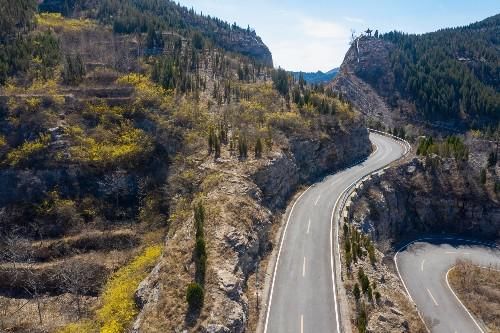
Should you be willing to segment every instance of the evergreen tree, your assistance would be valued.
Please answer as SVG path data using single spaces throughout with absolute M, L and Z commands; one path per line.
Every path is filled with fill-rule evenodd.
M 260 137 L 258 137 L 255 146 L 255 158 L 260 158 L 262 157 L 263 147 L 262 141 Z

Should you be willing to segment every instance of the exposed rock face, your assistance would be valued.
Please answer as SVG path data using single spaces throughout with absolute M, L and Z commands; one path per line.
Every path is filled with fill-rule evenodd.
M 453 159 L 442 159 L 438 157 L 423 159 L 416 159 L 395 169 L 391 169 L 385 174 L 379 178 L 374 178 L 373 183 L 364 189 L 360 198 L 353 206 L 353 221 L 358 225 L 386 250 L 390 249 L 389 245 L 394 244 L 402 240 L 424 234 L 437 233 L 443 232 L 492 239 L 500 238 L 500 206 L 497 195 L 488 191 L 477 182 L 475 173 L 466 165 L 461 165 Z
M 298 185 L 309 181 L 327 172 L 332 172 L 367 157 L 370 151 L 370 146 L 367 129 L 355 124 L 349 131 L 337 131 L 334 138 L 321 140 L 305 140 L 295 139 L 290 142 L 291 150 L 269 162 L 268 166 L 254 174 L 253 178 L 255 182 L 263 192 L 266 206 L 273 208 L 283 208 L 289 197 L 295 190 Z
M 223 46 L 230 51 L 242 54 L 251 58 L 255 59 L 259 62 L 267 66 L 273 67 L 273 61 L 271 52 L 268 48 L 263 42 L 260 37 L 254 34 L 239 34 L 235 37 L 232 37 L 226 40 Z
M 377 245 L 377 266 L 364 262 L 353 264 L 356 269 L 361 266 L 372 281 L 376 282 L 384 304 L 378 306 L 369 314 L 367 332 L 425 332 L 413 305 L 409 300 L 394 267 L 393 257 L 396 246 L 419 237 L 437 235 L 442 233 L 463 235 L 467 237 L 480 237 L 484 239 L 497 240 L 500 236 L 500 205 L 497 194 L 488 188 L 492 184 L 480 185 L 473 167 L 467 162 L 458 162 L 453 159 L 443 159 L 437 156 L 423 158 L 415 158 L 411 161 L 390 169 L 380 175 L 373 176 L 358 188 L 349 209 L 349 220 L 363 232 L 370 235 Z M 495 171 L 490 169 L 489 177 L 493 176 Z
M 238 333 L 248 331 L 252 292 L 248 292 L 256 285 L 248 283 L 249 277 L 257 270 L 260 262 L 273 247 L 270 237 L 270 229 L 273 223 L 273 215 L 278 215 L 298 186 L 323 174 L 328 173 L 368 156 L 371 147 L 367 130 L 354 121 L 344 129 L 332 128 L 330 136 L 311 136 L 307 139 L 290 139 L 289 149 L 276 154 L 274 158 L 248 175 L 239 174 L 230 170 L 221 174 L 219 183 L 206 192 L 204 203 L 206 207 L 208 220 L 205 224 L 205 234 L 210 235 L 208 243 L 208 268 L 205 289 L 206 295 L 202 321 L 196 331 L 217 333 L 234 332 Z M 134 326 L 134 332 L 157 332 L 158 328 L 150 326 L 151 321 L 157 318 L 165 318 L 172 307 L 181 307 L 185 305 L 169 304 L 168 293 L 184 293 L 185 283 L 177 276 L 192 274 L 192 253 L 182 253 L 192 241 L 193 223 L 189 221 L 179 228 L 167 242 L 165 253 L 176 251 L 176 263 L 169 262 L 167 257 L 163 258 L 150 276 L 143 282 L 136 294 L 138 304 L 142 306 L 142 310 Z M 188 328 L 182 324 L 177 324 L 179 333 Z M 204 167 L 211 170 L 213 166 L 206 163 Z M 181 239 L 180 246 L 174 245 Z
M 346 54 L 339 73 L 331 85 L 332 89 L 340 93 L 348 100 L 352 103 L 364 114 L 370 118 L 378 119 L 387 125 L 392 126 L 394 120 L 400 119 L 399 109 L 395 109 L 389 104 L 388 98 L 391 94 L 395 94 L 394 85 L 394 78 L 391 72 L 389 58 L 390 52 L 394 49 L 394 45 L 381 39 L 369 37 L 360 37 L 355 41 Z

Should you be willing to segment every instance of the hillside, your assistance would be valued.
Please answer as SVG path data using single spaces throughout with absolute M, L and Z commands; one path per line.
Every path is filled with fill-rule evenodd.
M 193 9 L 183 7 L 170 0 L 161 1 L 151 0 L 136 1 L 132 0 L 119 1 L 113 0 L 98 1 L 92 0 L 44 0 L 40 5 L 40 11 L 58 12 L 67 16 L 84 17 L 94 19 L 103 24 L 112 26 L 115 33 L 133 34 L 138 33 L 145 33 L 151 30 L 172 31 L 185 37 L 189 37 L 196 33 L 200 33 L 206 40 L 227 51 L 234 52 L 247 56 L 264 65 L 272 67 L 272 57 L 270 51 L 255 32 L 248 27 L 244 29 L 234 24 L 230 24 L 217 18 L 196 13 Z M 147 48 L 161 47 L 161 40 L 158 40 L 156 46 L 153 40 Z
M 342 92 L 372 118 L 390 122 L 392 126 L 405 123 L 430 124 L 443 130 L 464 131 L 471 128 L 485 129 L 498 123 L 500 116 L 499 47 L 500 15 L 496 15 L 483 21 L 464 27 L 445 29 L 421 35 L 410 35 L 397 32 L 386 33 L 379 38 L 364 36 L 358 38 L 348 52 L 338 77 L 333 85 L 334 89 Z
M 132 329 L 142 332 L 183 331 L 241 332 L 252 329 L 257 316 L 255 273 L 275 245 L 273 233 L 283 208 L 297 188 L 321 176 L 366 157 L 370 151 L 369 136 L 353 106 L 320 87 L 307 86 L 294 81 L 286 71 L 272 69 L 270 54 L 253 31 L 235 27 L 167 2 L 145 0 L 125 1 L 43 1 L 39 9 L 53 11 L 37 13 L 35 0 L 0 0 L 2 24 L 0 47 L 0 248 L 0 330 L 11 332 L 125 332 Z
M 338 73 L 339 72 L 339 68 L 335 68 L 325 73 L 321 71 L 313 72 L 292 72 L 293 77 L 297 80 L 298 80 L 302 77 L 308 84 L 319 84 L 323 83 L 324 84 L 328 83 L 333 80 Z

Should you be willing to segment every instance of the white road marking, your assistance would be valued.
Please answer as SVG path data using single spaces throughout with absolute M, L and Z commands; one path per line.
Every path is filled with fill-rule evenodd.
M 309 219 L 308 224 L 307 230 L 306 234 L 309 234 L 310 231 L 311 219 Z
M 452 251 L 448 251 L 444 253 L 447 254 L 451 255 L 452 254 L 456 254 L 457 252 Z
M 424 271 L 424 267 L 425 259 L 423 259 L 421 263 L 421 271 L 423 272 Z
M 468 252 L 466 252 L 462 254 L 466 255 L 470 255 L 470 253 Z
M 439 305 L 436 300 L 433 296 L 429 289 L 427 289 L 427 291 L 429 295 L 433 301 L 436 306 L 440 306 Z
M 303 264 L 302 276 L 304 277 L 305 276 L 306 266 L 306 257 L 304 257 Z
M 314 204 L 316 206 L 318 203 L 321 197 L 321 195 L 319 195 Z
M 301 333 L 305 332 L 304 331 L 303 319 L 303 315 L 301 315 L 300 325 L 301 329 L 301 331 L 300 329 Z
M 293 210 L 297 203 L 302 197 L 312 186 L 310 186 L 299 196 L 292 206 L 286 223 L 283 231 L 283 235 L 281 237 L 280 245 L 274 268 L 270 291 L 269 296 L 269 300 L 267 308 L 267 312 L 264 327 L 264 333 L 267 333 L 267 329 L 269 321 L 270 311 L 271 307 L 275 281 L 276 279 L 277 270 L 282 249 L 288 225 L 293 212 Z

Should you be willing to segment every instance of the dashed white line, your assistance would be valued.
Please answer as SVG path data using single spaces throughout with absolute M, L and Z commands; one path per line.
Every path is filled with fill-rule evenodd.
M 433 301 L 436 306 L 440 306 L 439 305 L 436 300 L 433 296 L 429 289 L 427 289 L 427 291 L 429 295 Z
M 306 235 L 307 234 L 311 233 L 310 232 L 311 219 L 309 219 L 308 224 Z
M 301 327 L 300 332 L 303 333 L 304 331 L 304 326 L 303 315 L 301 315 L 300 326 Z
M 458 253 L 454 251 L 448 251 L 446 252 L 445 253 L 445 254 L 449 254 L 449 255 Z
M 321 195 L 319 195 L 314 204 L 316 206 L 318 203 L 321 197 Z
M 303 263 L 302 276 L 305 277 L 306 265 L 306 257 L 304 257 Z
M 423 272 L 424 271 L 424 267 L 425 259 L 423 259 L 421 263 L 421 271 Z

